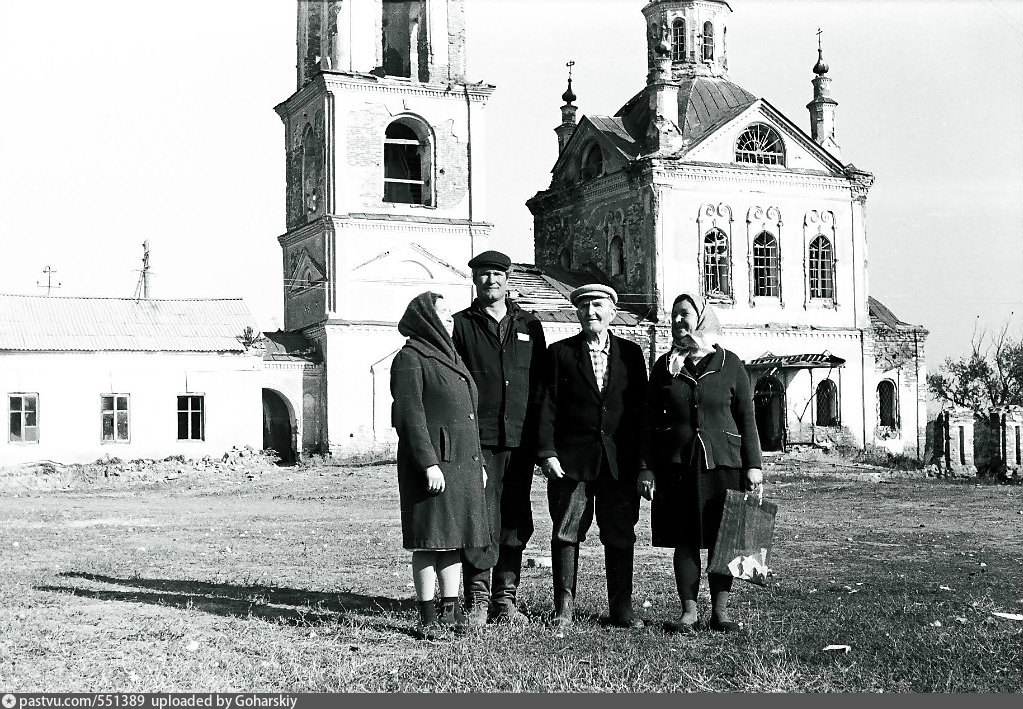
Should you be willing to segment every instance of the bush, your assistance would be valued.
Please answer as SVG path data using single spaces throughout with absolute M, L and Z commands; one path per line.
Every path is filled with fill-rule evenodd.
M 857 452 L 854 458 L 854 462 L 883 467 L 895 470 L 920 470 L 924 468 L 924 462 L 903 453 L 893 453 L 883 448 L 869 446 L 863 450 Z

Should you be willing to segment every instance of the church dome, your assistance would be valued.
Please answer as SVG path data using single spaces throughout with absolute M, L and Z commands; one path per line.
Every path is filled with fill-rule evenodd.
M 813 73 L 817 74 L 818 76 L 826 74 L 829 70 L 828 65 L 824 62 L 822 53 L 822 49 L 818 49 L 818 58 L 817 62 L 813 68 Z

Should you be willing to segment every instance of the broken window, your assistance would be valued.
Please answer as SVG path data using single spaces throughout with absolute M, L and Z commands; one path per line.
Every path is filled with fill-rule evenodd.
M 811 243 L 809 249 L 809 276 L 810 298 L 815 299 L 821 299 L 834 300 L 835 291 L 834 284 L 834 254 L 831 242 L 827 237 L 822 235 L 815 238 Z
M 322 161 L 321 157 L 320 142 L 316 133 L 308 123 L 303 133 L 302 144 L 302 183 L 303 213 L 309 215 L 313 214 L 317 211 L 320 199 L 320 178 Z
M 816 425 L 830 427 L 839 426 L 840 424 L 837 386 L 833 380 L 825 379 L 818 384 L 816 391 Z
M 763 124 L 753 124 L 742 133 L 737 141 L 735 162 L 774 165 L 784 165 L 785 160 L 784 145 L 778 133 L 768 126 Z
M 714 228 L 706 234 L 703 244 L 703 285 L 704 295 L 709 298 L 723 298 L 730 299 L 732 294 L 731 284 L 729 244 L 728 238 L 722 230 Z
M 897 393 L 895 384 L 892 380 L 886 379 L 878 383 L 877 392 L 878 416 L 879 425 L 893 429 L 899 429 Z
M 714 57 L 714 29 L 713 25 L 710 21 L 706 21 L 703 26 L 702 46 L 703 54 L 703 59 L 706 61 L 713 61 Z
M 432 205 L 432 192 L 430 183 L 432 155 L 428 129 L 417 121 L 407 118 L 403 118 L 392 123 L 386 128 L 384 144 L 384 201 L 409 204 Z
M 621 237 L 615 236 L 612 240 L 609 248 L 610 274 L 613 276 L 622 276 L 625 272 L 625 263 L 623 243 Z
M 593 143 L 587 150 L 584 156 L 580 173 L 583 180 L 594 178 L 603 174 L 603 157 L 601 149 L 599 145 Z
M 101 398 L 101 442 L 129 442 L 129 394 L 103 394 Z
M 204 395 L 191 394 L 177 396 L 177 440 L 204 440 L 205 436 L 204 429 Z
M 425 2 L 421 0 L 384 0 L 382 4 L 382 52 L 384 73 L 389 76 L 407 77 L 425 80 L 420 74 L 420 67 L 426 65 L 421 54 L 424 49 L 420 40 L 420 31 L 421 19 L 425 17 Z
M 314 75 L 320 71 L 321 51 L 321 8 L 319 3 L 303 2 L 301 7 L 306 14 L 306 22 L 305 35 L 306 43 L 304 60 L 303 85 L 309 82 Z
M 671 57 L 672 61 L 681 61 L 685 60 L 685 21 L 681 17 L 673 21 L 671 31 L 672 40 Z
M 779 282 L 779 252 L 777 239 L 767 231 L 760 233 L 753 241 L 753 296 L 780 297 Z
M 9 397 L 9 441 L 21 443 L 39 443 L 38 420 L 38 394 L 32 393 L 11 393 Z

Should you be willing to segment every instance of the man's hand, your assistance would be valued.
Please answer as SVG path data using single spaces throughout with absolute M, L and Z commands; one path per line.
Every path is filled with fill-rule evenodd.
M 434 465 L 426 468 L 427 484 L 427 488 L 430 493 L 437 494 L 444 491 L 445 487 L 445 479 L 443 473 L 438 465 Z
M 750 492 L 754 492 L 758 495 L 758 500 L 762 502 L 763 496 L 763 475 L 761 469 L 755 468 L 749 468 L 746 473 L 747 488 Z
M 563 478 L 565 474 L 557 457 L 548 457 L 543 460 L 541 464 L 541 468 L 545 476 L 549 479 L 559 479 Z
M 648 470 L 642 470 L 639 474 L 637 482 L 637 488 L 640 495 L 648 500 L 652 500 L 656 488 L 655 477 L 652 471 Z

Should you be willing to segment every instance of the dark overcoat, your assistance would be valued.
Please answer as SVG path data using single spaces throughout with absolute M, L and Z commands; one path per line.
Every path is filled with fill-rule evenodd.
M 732 352 L 716 346 L 705 371 L 696 379 L 684 369 L 677 377 L 672 377 L 667 367 L 670 352 L 660 357 L 651 369 L 644 411 L 643 440 L 643 458 L 646 466 L 655 471 L 664 470 L 672 464 L 689 465 L 694 455 L 702 457 L 705 470 L 710 471 L 720 467 L 742 469 L 761 468 L 761 452 L 749 379 L 742 361 Z
M 477 402 L 475 385 L 465 368 L 429 344 L 411 338 L 393 359 L 391 370 L 392 420 L 398 435 L 397 467 L 403 539 L 403 546 L 408 549 L 456 549 L 487 546 L 495 543 L 484 496 L 483 464 L 475 415 Z M 432 495 L 427 489 L 426 468 L 438 464 L 446 479 L 444 492 Z
M 567 477 L 583 481 L 596 480 L 605 458 L 613 478 L 634 481 L 638 473 L 640 420 L 647 375 L 643 351 L 637 344 L 610 334 L 610 348 L 608 360 L 608 382 L 602 394 L 598 388 L 584 334 L 579 334 L 548 346 L 545 370 L 546 384 L 540 407 L 538 433 L 538 459 L 557 456 Z

